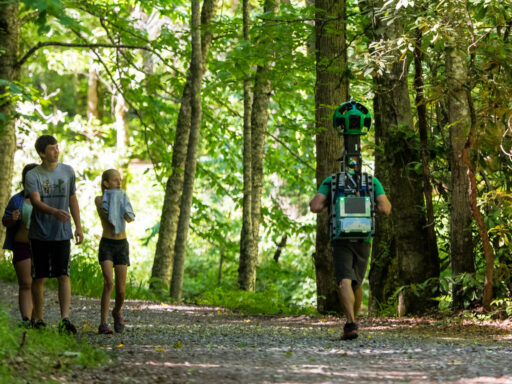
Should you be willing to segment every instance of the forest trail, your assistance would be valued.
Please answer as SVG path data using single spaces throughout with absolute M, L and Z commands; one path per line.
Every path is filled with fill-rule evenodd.
M 356 341 L 339 341 L 343 320 L 335 317 L 279 316 L 246 316 L 221 308 L 217 308 L 128 300 L 124 312 L 126 330 L 124 334 L 98 335 L 99 299 L 72 297 L 71 318 L 79 330 L 77 337 L 107 349 L 113 357 L 107 366 L 87 369 L 77 368 L 67 375 L 60 373 L 52 377 L 64 383 L 325 383 L 512 383 L 512 330 L 510 321 L 477 324 L 461 320 L 457 321 L 405 318 L 399 319 L 365 318 L 360 323 L 360 336 Z M 17 319 L 16 285 L 0 282 L 2 304 L 8 306 L 8 311 Z M 56 292 L 46 290 L 45 320 L 54 326 L 59 320 Z

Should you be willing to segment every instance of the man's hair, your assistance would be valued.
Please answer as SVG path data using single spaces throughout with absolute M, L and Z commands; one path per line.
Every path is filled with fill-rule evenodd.
M 53 136 L 49 135 L 42 135 L 36 140 L 35 144 L 35 148 L 38 154 L 41 153 L 45 153 L 46 147 L 49 145 L 53 145 L 57 144 L 57 141 Z

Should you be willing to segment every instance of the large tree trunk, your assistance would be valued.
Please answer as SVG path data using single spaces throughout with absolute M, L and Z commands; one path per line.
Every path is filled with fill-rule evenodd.
M 460 41 L 454 39 L 446 41 L 446 65 L 448 100 L 448 115 L 450 127 L 450 166 L 451 170 L 450 233 L 450 249 L 452 274 L 456 276 L 463 273 L 475 273 L 471 228 L 472 218 L 469 206 L 469 194 L 468 167 L 463 161 L 463 152 L 470 129 L 471 123 L 471 117 L 465 87 L 467 83 L 467 74 L 466 55 L 465 50 L 460 48 Z M 462 284 L 453 284 L 453 308 L 463 308 L 464 302 Z
M 324 178 L 339 171 L 339 159 L 343 146 L 343 142 L 332 127 L 332 116 L 336 107 L 349 99 L 348 86 L 348 79 L 345 75 L 347 64 L 347 57 L 345 35 L 345 1 L 327 0 L 316 0 L 315 5 L 316 9 L 315 22 L 316 74 L 315 98 L 316 142 L 317 163 L 316 168 L 317 188 Z M 329 237 L 327 231 L 327 211 L 317 214 L 316 251 L 314 255 L 315 263 L 317 291 L 317 309 L 321 314 L 329 311 L 342 312 L 335 278 Z
M 152 271 L 151 287 L 163 287 L 169 288 L 174 258 L 174 251 L 180 211 L 181 198 L 183 190 L 185 165 L 191 124 L 191 89 L 192 80 L 189 73 L 184 89 L 178 119 L 174 143 L 172 162 L 172 173 L 167 182 L 160 224 L 160 229 Z M 203 72 L 206 65 L 206 61 L 213 36 L 208 27 L 215 17 L 217 0 L 204 0 L 201 17 L 201 25 L 204 33 L 201 40 L 202 52 L 202 60 L 201 67 Z
M 175 253 L 170 293 L 172 298 L 177 301 L 181 300 L 185 258 L 186 254 L 186 246 L 190 221 L 190 217 L 193 195 L 193 191 L 196 169 L 198 148 L 202 113 L 201 102 L 201 84 L 204 71 L 202 71 L 200 13 L 200 0 L 192 0 L 191 24 L 192 46 L 192 55 L 190 68 L 191 78 L 191 123 L 185 168 L 183 191 L 181 200 L 180 213 L 175 249 Z
M 250 247 L 251 253 L 245 253 L 240 255 L 240 260 L 238 272 L 238 281 L 241 289 L 250 291 L 254 291 L 256 282 L 256 271 L 258 255 L 258 247 L 259 231 L 261 219 L 261 202 L 263 179 L 263 164 L 265 137 L 268 120 L 268 108 L 270 99 L 271 87 L 270 77 L 271 67 L 270 57 L 266 64 L 257 67 L 254 83 L 254 91 L 251 115 L 251 181 L 252 185 L 251 190 L 251 205 L 252 247 Z M 276 13 L 279 7 L 279 0 L 265 0 L 264 12 L 269 12 Z M 263 40 L 265 44 L 270 44 L 271 42 Z
M 20 34 L 20 23 L 17 3 L 6 4 L 0 5 L 0 79 L 11 81 L 18 81 L 20 73 L 16 63 Z M 0 209 L 3 211 L 7 204 L 12 191 L 11 187 L 13 171 L 15 144 L 15 127 L 13 113 L 13 105 L 9 102 L 7 97 L 7 101 L 0 105 L 0 149 L 0 162 L 1 166 L 0 179 Z M 3 244 L 5 236 L 5 227 L 0 225 L 0 244 Z M 0 93 L 3 95 L 11 92 L 5 86 L 1 86 Z M 4 257 L 3 250 L 0 250 L 0 260 Z
M 423 36 L 421 29 L 417 27 L 416 32 L 416 41 L 414 53 L 414 66 L 415 70 L 414 83 L 416 94 L 416 106 L 418 118 L 418 126 L 420 141 L 422 167 L 423 185 L 423 193 L 425 198 L 427 222 L 427 240 L 428 250 L 432 264 L 432 272 L 435 277 L 439 276 L 440 272 L 440 263 L 435 230 L 435 221 L 429 163 L 428 144 L 428 128 L 426 102 L 424 95 L 424 88 L 422 64 L 423 58 L 422 44 Z M 437 286 L 436 292 L 439 290 Z
M 240 241 L 239 281 L 240 287 L 250 285 L 251 277 L 249 270 L 250 260 L 256 260 L 258 243 L 253 236 L 252 209 L 252 132 L 251 125 L 252 97 L 250 73 L 250 68 L 243 85 L 244 93 L 243 139 L 243 206 L 242 227 Z M 243 0 L 243 37 L 245 41 L 249 40 L 249 26 L 250 21 L 249 0 Z
M 87 117 L 90 122 L 93 119 L 100 121 L 99 102 L 99 79 L 97 67 L 91 56 L 89 67 L 88 87 L 87 108 Z
M 400 285 L 415 285 L 438 275 L 435 261 L 429 251 L 428 236 L 424 211 L 423 181 L 421 175 L 410 169 L 409 164 L 420 161 L 420 153 L 416 148 L 409 132 L 414 129 L 408 87 L 408 63 L 400 60 L 398 55 L 385 72 L 375 77 L 375 115 L 379 125 L 376 129 L 376 143 L 382 145 L 384 150 L 382 157 L 376 164 L 376 176 L 383 182 L 392 203 L 391 226 L 386 227 L 387 231 L 392 228 L 392 234 L 382 234 L 382 228 L 377 227 L 378 235 L 375 241 L 372 257 L 372 268 L 376 267 L 382 269 L 382 262 L 391 267 L 397 262 L 398 276 L 385 276 L 386 283 L 371 281 L 371 287 L 378 288 Z M 418 296 L 410 288 L 400 292 L 398 314 L 421 313 L 435 304 L 430 289 Z M 372 18 L 373 22 L 372 35 L 373 40 L 392 43 L 404 33 L 397 17 L 391 23 L 387 22 L 385 26 L 380 18 L 381 12 L 375 12 Z M 380 0 L 368 2 L 374 10 L 380 9 L 384 3 Z M 377 297 L 382 297 L 385 301 L 389 297 L 380 292 L 371 292 Z M 371 278 L 385 277 L 377 273 L 372 273 Z M 401 53 L 395 49 L 396 55 Z

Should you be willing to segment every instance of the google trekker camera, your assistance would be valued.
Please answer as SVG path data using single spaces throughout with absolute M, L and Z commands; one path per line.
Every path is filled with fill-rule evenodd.
M 333 126 L 344 139 L 344 147 L 340 161 L 340 172 L 331 176 L 331 182 L 329 232 L 331 240 L 363 240 L 375 235 L 375 209 L 373 177 L 366 173 L 362 173 L 362 164 L 360 138 L 367 133 L 371 125 L 371 115 L 368 109 L 359 102 L 353 100 L 341 104 L 335 111 L 333 118 Z

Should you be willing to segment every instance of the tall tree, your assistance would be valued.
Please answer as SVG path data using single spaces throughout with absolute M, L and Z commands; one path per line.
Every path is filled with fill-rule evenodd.
M 450 186 L 450 250 L 452 274 L 456 276 L 465 273 L 475 273 L 471 228 L 472 220 L 469 202 L 469 189 L 468 168 L 463 159 L 463 153 L 470 129 L 471 123 L 471 117 L 466 90 L 468 78 L 467 56 L 466 49 L 468 45 L 463 34 L 455 32 L 445 41 L 448 109 L 448 114 L 450 138 L 450 157 L 449 161 L 451 173 Z M 463 286 L 461 282 L 453 285 L 453 299 L 452 303 L 454 308 L 463 308 L 464 304 Z M 457 12 L 459 17 L 465 17 L 459 8 L 450 9 L 450 13 Z
M 192 82 L 191 73 L 189 70 L 183 92 L 178 118 L 174 143 L 171 168 L 172 173 L 167 182 L 160 224 L 159 238 L 157 243 L 152 271 L 152 286 L 156 287 L 161 284 L 169 289 L 174 259 L 174 252 L 180 211 L 181 197 L 183 192 L 184 176 L 191 122 L 191 110 Z M 204 0 L 201 15 L 201 30 L 204 31 L 201 37 L 202 60 L 201 67 L 204 71 L 213 35 L 210 27 L 217 10 L 217 0 Z
M 192 52 L 190 70 L 192 82 L 191 85 L 191 123 L 185 168 L 183 192 L 181 200 L 178 230 L 175 247 L 175 253 L 170 293 L 172 298 L 179 301 L 181 297 L 186 249 L 190 220 L 190 216 L 193 194 L 193 188 L 196 170 L 198 148 L 200 133 L 202 111 L 201 104 L 201 84 L 204 71 L 201 67 L 202 63 L 201 50 L 200 7 L 199 0 L 192 0 L 191 22 Z
M 0 93 L 2 97 L 0 100 L 0 164 L 2 164 L 2 170 L 0 173 L 0 206 L 2 210 L 6 206 L 11 194 L 11 186 L 13 170 L 15 145 L 15 126 L 13 116 L 13 106 L 10 100 L 12 96 L 10 87 L 8 83 L 18 81 L 20 74 L 19 68 L 17 64 L 17 57 L 20 35 L 20 22 L 17 2 L 4 2 L 0 7 L 0 78 L 3 82 L 0 85 Z M 3 244 L 5 234 L 5 230 L 4 226 L 0 226 L 0 243 Z
M 316 68 L 315 103 L 316 137 L 316 151 L 317 157 L 316 172 L 317 188 L 328 175 L 338 172 L 339 164 L 338 159 L 341 153 L 343 143 L 332 127 L 332 116 L 336 107 L 343 102 L 349 100 L 347 69 L 347 57 L 345 31 L 345 22 L 346 16 L 345 1 L 329 0 L 316 0 L 315 29 Z M 341 308 L 334 274 L 330 242 L 327 230 L 328 215 L 325 211 L 317 215 L 315 264 L 317 291 L 317 310 L 322 313 L 329 311 L 341 312 Z
M 265 139 L 269 115 L 268 109 L 270 100 L 271 88 L 271 83 L 270 79 L 271 73 L 273 51 L 271 41 L 266 37 L 261 37 L 260 45 L 269 47 L 270 53 L 267 61 L 263 64 L 257 66 L 254 82 L 253 100 L 251 110 L 251 209 L 251 224 L 252 234 L 242 232 L 243 234 L 248 235 L 253 245 L 246 249 L 252 253 L 245 252 L 240 254 L 240 260 L 238 272 L 238 280 L 240 288 L 244 290 L 253 291 L 255 287 L 256 279 L 256 270 L 258 254 L 258 242 L 261 219 L 261 201 L 263 181 L 263 163 Z M 265 0 L 264 11 L 267 14 L 276 14 L 279 8 L 279 0 Z M 240 243 L 245 243 L 247 239 L 242 239 Z M 266 23 L 270 24 L 270 20 Z
M 243 123 L 243 202 L 242 225 L 240 240 L 239 281 L 239 285 L 248 288 L 252 285 L 253 275 L 251 271 L 251 261 L 257 259 L 257 253 L 258 241 L 253 237 L 252 202 L 252 135 L 251 122 L 252 104 L 251 69 L 247 67 L 247 73 L 243 83 L 243 102 L 244 106 Z M 243 39 L 245 43 L 249 43 L 250 13 L 250 7 L 249 0 L 243 0 Z
M 399 284 L 412 286 L 433 277 L 438 277 L 439 262 L 429 250 L 425 216 L 422 175 L 411 169 L 410 164 L 421 160 L 413 123 L 408 84 L 408 74 L 409 62 L 402 55 L 397 46 L 397 41 L 404 34 L 399 11 L 386 21 L 387 12 L 395 12 L 384 8 L 384 2 L 380 0 L 372 0 L 366 2 L 370 8 L 372 24 L 371 32 L 372 40 L 389 46 L 389 52 L 393 58 L 391 62 L 386 64 L 383 71 L 377 73 L 374 79 L 375 91 L 374 112 L 376 117 L 375 140 L 383 152 L 376 163 L 376 176 L 383 182 L 392 203 L 391 226 L 377 227 L 378 235 L 375 240 L 372 255 L 372 266 L 397 265 L 398 279 Z M 435 302 L 431 300 L 432 293 L 429 289 L 419 298 L 411 288 L 401 291 L 399 303 L 399 314 L 422 313 L 429 306 L 433 306 Z M 380 233 L 384 229 L 388 230 L 386 234 Z M 371 277 L 377 276 L 374 272 Z M 378 291 L 377 295 L 382 296 Z

